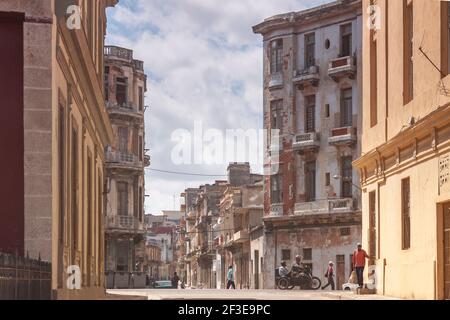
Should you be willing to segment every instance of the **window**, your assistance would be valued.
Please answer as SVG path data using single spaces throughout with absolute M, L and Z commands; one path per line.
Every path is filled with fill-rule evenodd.
M 404 38 L 404 44 L 403 48 L 404 52 L 404 79 L 403 88 L 404 104 L 409 103 L 413 98 L 414 93 L 413 64 L 413 58 L 414 54 L 413 49 L 413 34 L 414 30 L 413 25 L 413 2 L 410 0 L 404 0 L 404 22 L 403 20 L 404 28 L 403 36 Z
M 110 67 L 108 66 L 105 67 L 104 76 L 104 89 L 105 101 L 109 101 L 109 77 Z
M 345 89 L 341 91 L 341 127 L 350 127 L 352 126 L 353 118 L 353 109 L 352 104 L 353 106 L 352 88 L 348 88 L 350 89 Z
M 282 192 L 283 182 L 282 167 L 280 164 L 279 173 L 276 175 L 271 176 L 271 203 L 282 203 L 283 201 L 283 196 Z
M 311 34 L 305 35 L 305 67 L 308 68 L 315 65 L 315 34 L 313 33 Z
M 71 232 L 72 236 L 72 262 L 75 263 L 76 261 L 75 253 L 78 248 L 78 134 L 77 130 L 73 127 L 72 132 L 71 169 L 71 222 L 72 228 Z
M 410 248 L 411 237 L 410 230 L 410 180 L 411 179 L 407 178 L 402 180 L 402 237 L 402 250 L 406 250 Z
M 128 88 L 128 79 L 126 78 L 118 77 L 116 80 L 116 99 L 117 103 L 119 106 L 126 107 L 128 103 L 128 98 L 127 94 Z
M 65 177 L 65 123 L 65 114 L 63 106 L 59 105 L 59 140 L 59 148 L 58 152 L 59 156 L 59 167 L 58 165 L 59 173 L 59 201 L 59 240 L 60 244 L 64 244 L 64 240 L 65 212 L 65 198 L 66 196 L 64 191 Z
M 328 118 L 330 117 L 330 106 L 331 105 L 327 104 L 325 106 L 325 117 Z
M 315 161 L 310 161 L 306 162 L 305 167 L 305 190 L 306 202 L 311 202 L 315 201 L 316 197 L 316 161 L 314 160 Z
M 271 42 L 270 47 L 270 73 L 272 74 L 277 73 L 282 71 L 282 59 L 283 45 L 283 41 L 282 39 L 278 39 Z
M 307 249 L 303 249 L 303 259 L 309 261 L 313 260 L 312 259 L 312 249 L 310 248 L 305 248 Z
M 139 187 L 139 202 L 138 209 L 139 215 L 139 219 L 142 223 L 143 215 L 143 206 L 144 202 L 143 195 L 143 191 L 142 187 Z
M 315 132 L 315 111 L 316 99 L 315 95 L 313 95 L 305 98 L 306 112 L 306 118 L 305 129 L 306 133 L 311 133 Z
M 144 107 L 144 94 L 143 87 L 139 87 L 139 111 L 143 111 Z
M 352 26 L 351 24 L 348 24 L 341 26 L 341 55 L 342 57 L 351 56 L 352 54 Z
M 369 255 L 371 258 L 375 258 L 377 253 L 376 252 L 376 192 L 374 192 L 376 191 L 370 192 L 369 197 Z
M 128 183 L 124 182 L 118 182 L 117 185 L 118 206 L 118 215 L 125 216 L 129 215 L 128 214 Z
M 291 259 L 291 250 L 289 249 L 283 249 L 282 252 L 282 260 L 285 261 L 290 261 Z
M 141 136 L 139 136 L 139 141 L 138 148 L 139 146 L 138 154 L 140 161 L 143 161 L 143 137 Z
M 378 89 L 377 84 L 378 86 L 378 74 L 377 61 L 378 63 L 377 54 L 377 41 L 375 38 L 375 31 L 371 30 L 370 47 L 370 124 L 373 128 L 377 123 L 377 117 Z
M 282 128 L 282 115 L 283 101 L 281 100 L 276 100 L 278 101 L 273 101 L 271 104 L 271 129 L 274 130 L 280 130 L 280 134 L 281 134 Z
M 331 177 L 330 173 L 326 173 L 325 176 L 325 186 L 328 187 L 331 185 Z
M 444 77 L 450 73 L 450 6 L 448 2 L 442 1 L 441 4 L 441 16 L 442 26 L 441 35 L 442 33 L 441 40 L 441 46 L 442 50 L 441 65 L 442 77 Z
M 129 132 L 127 127 L 119 127 L 118 130 L 118 141 L 119 151 L 122 153 L 128 153 L 128 144 Z
M 341 159 L 342 170 L 341 175 L 342 173 L 342 197 L 345 198 L 352 198 L 353 194 L 353 172 L 352 163 L 353 159 L 352 156 L 346 156 Z
M 343 236 L 350 236 L 351 234 L 351 229 L 348 227 L 344 228 L 341 228 L 340 231 L 340 235 Z

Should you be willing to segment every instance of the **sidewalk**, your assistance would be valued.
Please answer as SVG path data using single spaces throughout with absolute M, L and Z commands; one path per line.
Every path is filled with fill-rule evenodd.
M 375 295 L 371 294 L 367 295 L 358 295 L 357 293 L 350 291 L 327 291 L 329 292 L 324 292 L 321 294 L 325 297 L 335 300 L 385 300 L 389 301 L 396 300 L 403 300 L 399 298 L 389 297 L 381 295 Z

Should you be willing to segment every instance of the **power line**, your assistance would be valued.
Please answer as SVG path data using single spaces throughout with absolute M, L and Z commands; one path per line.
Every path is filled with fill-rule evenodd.
M 169 174 L 180 175 L 194 176 L 209 177 L 227 177 L 227 175 L 212 175 L 196 173 L 180 172 L 164 170 L 150 168 L 146 168 L 146 170 L 148 170 L 156 172 Z

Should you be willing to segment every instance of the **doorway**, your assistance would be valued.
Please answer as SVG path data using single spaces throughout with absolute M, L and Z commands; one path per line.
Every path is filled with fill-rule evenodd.
M 337 290 L 341 290 L 342 289 L 342 285 L 346 282 L 345 279 L 345 255 L 337 255 L 336 260 L 336 288 Z

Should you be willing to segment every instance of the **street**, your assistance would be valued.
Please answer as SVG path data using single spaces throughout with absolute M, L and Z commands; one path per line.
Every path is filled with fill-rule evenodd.
M 299 300 L 394 300 L 392 298 L 376 295 L 357 295 L 351 292 L 337 291 L 305 291 L 295 290 L 291 291 L 269 290 L 214 290 L 210 289 L 200 290 L 193 290 L 149 289 L 126 289 L 124 290 L 107 290 L 108 294 L 126 299 L 140 296 L 145 297 L 149 300 L 292 300 L 290 301 Z

